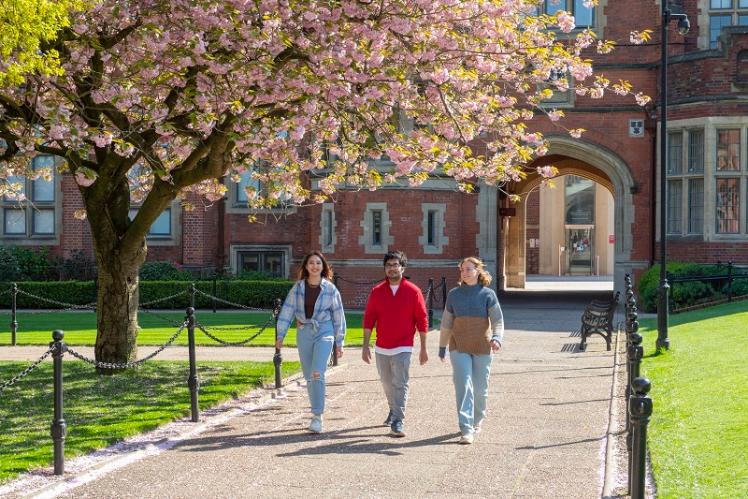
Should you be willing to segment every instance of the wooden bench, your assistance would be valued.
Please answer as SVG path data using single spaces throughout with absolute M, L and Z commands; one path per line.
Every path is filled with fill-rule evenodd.
M 611 350 L 612 337 L 614 326 L 614 317 L 620 298 L 620 292 L 616 292 L 612 300 L 606 301 L 593 300 L 586 308 L 582 316 L 580 334 L 581 337 L 580 350 L 585 352 L 588 338 L 593 334 L 597 334 L 603 337 L 606 341 L 607 351 Z

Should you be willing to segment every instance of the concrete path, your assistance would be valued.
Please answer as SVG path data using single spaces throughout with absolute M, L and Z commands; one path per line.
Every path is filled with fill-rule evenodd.
M 403 440 L 388 436 L 388 428 L 381 425 L 388 411 L 375 366 L 362 363 L 358 349 L 348 349 L 338 368 L 330 371 L 324 434 L 307 434 L 308 406 L 305 387 L 290 383 L 283 397 L 260 404 L 249 405 L 212 425 L 207 421 L 200 431 L 189 432 L 157 450 L 129 460 L 91 480 L 91 469 L 81 469 L 60 480 L 50 479 L 38 492 L 47 497 L 196 497 L 508 497 L 596 498 L 602 493 L 614 360 L 599 337 L 593 338 L 584 354 L 575 349 L 580 339 L 569 334 L 577 327 L 583 304 L 555 299 L 516 307 L 510 297 L 505 307 L 506 331 L 504 351 L 493 359 L 488 420 L 472 446 L 459 445 L 451 367 L 437 360 L 437 334 L 430 335 L 431 360 L 426 366 L 412 365 L 410 397 Z M 22 496 L 34 491 L 15 490 L 8 497 Z

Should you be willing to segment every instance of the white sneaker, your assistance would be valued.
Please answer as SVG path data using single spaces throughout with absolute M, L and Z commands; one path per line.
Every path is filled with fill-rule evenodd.
M 468 433 L 462 435 L 459 441 L 460 444 L 468 445 L 473 443 L 474 441 L 474 434 L 472 433 Z
M 482 428 L 483 420 L 480 420 L 482 421 L 477 422 L 474 427 L 474 433 L 476 434 L 481 432 Z
M 322 431 L 322 416 L 320 415 L 316 415 L 312 417 L 310 424 L 308 428 L 309 431 L 315 433 L 321 433 Z

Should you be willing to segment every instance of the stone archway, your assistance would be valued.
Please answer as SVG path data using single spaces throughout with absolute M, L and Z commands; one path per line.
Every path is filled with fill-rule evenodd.
M 615 289 L 622 289 L 624 275 L 638 266 L 630 258 L 633 241 L 632 226 L 634 218 L 634 205 L 631 192 L 634 182 L 630 170 L 624 161 L 615 153 L 594 143 L 565 136 L 548 136 L 549 154 L 535 161 L 530 167 L 552 164 L 557 167 L 560 175 L 571 174 L 587 178 L 601 184 L 612 193 L 614 201 L 614 229 L 615 233 L 614 282 Z M 526 279 L 525 268 L 525 204 L 523 195 L 538 187 L 543 180 L 536 174 L 530 174 L 522 181 L 511 186 L 513 192 L 523 197 L 522 201 L 511 205 L 515 210 L 514 216 L 502 219 L 501 242 L 503 261 L 496 266 L 503 271 L 503 287 L 511 287 L 524 288 Z

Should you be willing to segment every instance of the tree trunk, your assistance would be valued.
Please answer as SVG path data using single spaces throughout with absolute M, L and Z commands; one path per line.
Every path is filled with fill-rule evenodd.
M 98 361 L 114 363 L 125 363 L 137 359 L 138 310 L 139 304 L 139 269 L 145 259 L 145 243 L 132 255 L 124 255 L 117 251 L 108 251 L 106 255 L 97 250 L 98 278 L 97 301 L 97 333 L 95 349 L 95 356 Z

